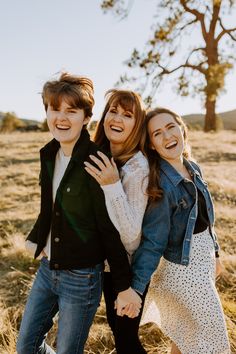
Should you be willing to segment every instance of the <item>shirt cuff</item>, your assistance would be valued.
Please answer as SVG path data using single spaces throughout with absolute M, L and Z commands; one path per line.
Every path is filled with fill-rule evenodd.
M 121 179 L 113 184 L 106 185 L 102 185 L 101 188 L 103 189 L 104 193 L 112 197 L 116 197 L 124 194 L 124 191 L 122 186 Z
M 139 281 L 133 279 L 131 285 L 131 286 L 133 289 L 134 290 L 138 293 L 142 295 L 143 295 L 144 291 L 145 291 L 146 285 L 142 283 Z

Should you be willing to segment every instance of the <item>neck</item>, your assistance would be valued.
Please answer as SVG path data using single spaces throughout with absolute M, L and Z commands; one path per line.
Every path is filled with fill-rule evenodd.
M 169 162 L 178 172 L 179 168 L 181 170 L 183 167 L 184 166 L 183 162 L 183 158 L 181 155 L 179 158 L 171 160 L 172 159 L 167 160 L 167 162 Z
M 74 144 L 73 146 L 61 143 L 60 144 L 60 145 L 64 155 L 67 156 L 71 156 L 72 154 L 72 150 L 73 152 Z
M 113 157 L 115 157 L 119 156 L 120 153 L 122 149 L 122 145 L 116 144 L 112 144 L 110 141 L 110 150 Z
M 185 178 L 191 179 L 191 177 L 188 171 L 183 162 L 183 156 L 179 157 L 181 158 L 172 161 L 168 161 L 176 170 L 179 174 Z

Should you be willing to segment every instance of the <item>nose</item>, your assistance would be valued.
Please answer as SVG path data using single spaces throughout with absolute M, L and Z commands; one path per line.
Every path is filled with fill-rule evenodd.
M 67 117 L 66 118 L 66 113 L 62 111 L 58 111 L 57 114 L 57 119 L 61 120 L 65 120 Z
M 171 132 L 169 130 L 165 130 L 167 131 L 164 131 L 164 137 L 165 139 L 169 139 L 171 136 Z
M 113 120 L 118 121 L 118 122 L 122 121 L 122 115 L 118 113 L 117 113 L 113 116 Z

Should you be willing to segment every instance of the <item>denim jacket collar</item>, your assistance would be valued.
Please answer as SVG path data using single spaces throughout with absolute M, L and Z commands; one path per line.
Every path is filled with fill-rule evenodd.
M 183 180 L 185 179 L 170 163 L 165 160 L 161 158 L 160 161 L 160 167 L 163 173 L 168 177 L 175 187 Z M 196 175 L 200 175 L 199 173 L 193 166 L 186 158 L 184 158 L 183 162 L 185 166 L 189 172 L 191 176 Z

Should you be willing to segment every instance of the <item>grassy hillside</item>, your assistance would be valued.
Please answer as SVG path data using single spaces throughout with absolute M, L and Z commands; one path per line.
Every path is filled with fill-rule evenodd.
M 39 166 L 38 150 L 50 137 L 49 133 L 20 133 L 16 134 L 0 134 L 0 166 L 1 170 L 0 181 L 1 192 L 0 207 L 0 274 L 1 278 L 0 297 L 0 354 L 15 354 L 15 343 L 25 302 L 38 265 L 38 261 L 33 261 L 24 249 L 24 240 L 32 226 L 39 210 L 39 188 L 38 184 Z M 221 246 L 221 258 L 224 264 L 225 270 L 221 278 L 217 283 L 224 309 L 232 348 L 232 353 L 236 353 L 236 238 L 236 132 L 226 131 L 215 134 L 196 132 L 190 133 L 190 140 L 193 146 L 193 150 L 196 160 L 200 162 L 207 180 L 215 202 L 217 219 L 216 228 Z M 103 301 L 96 315 L 94 324 L 91 330 L 85 353 L 94 354 L 109 354 L 114 353 L 114 343 L 109 329 L 106 323 L 104 306 Z M 143 326 L 140 330 L 141 339 L 150 354 L 158 353 L 165 354 L 169 345 L 169 341 L 154 324 Z M 55 328 L 50 334 L 48 339 L 51 344 L 55 344 Z
M 223 125 L 225 130 L 236 130 L 236 109 L 231 111 L 219 113 L 219 115 L 223 121 Z M 204 116 L 205 115 L 196 113 L 197 114 L 192 114 L 183 116 L 184 119 L 188 126 L 198 130 L 203 129 L 204 125 Z M 22 121 L 28 126 L 37 125 L 43 123 L 38 121 L 34 120 L 25 119 L 21 118 Z M 0 112 L 0 125 L 1 127 L 1 122 L 4 116 L 4 112 Z
M 236 110 L 231 110 L 233 111 L 223 112 L 218 114 L 218 115 L 222 120 L 224 129 L 227 130 L 236 130 Z M 183 116 L 184 120 L 185 120 L 186 124 L 194 129 L 203 129 L 204 125 L 204 119 L 205 119 L 203 114 L 189 114 L 191 115 L 187 115 Z

